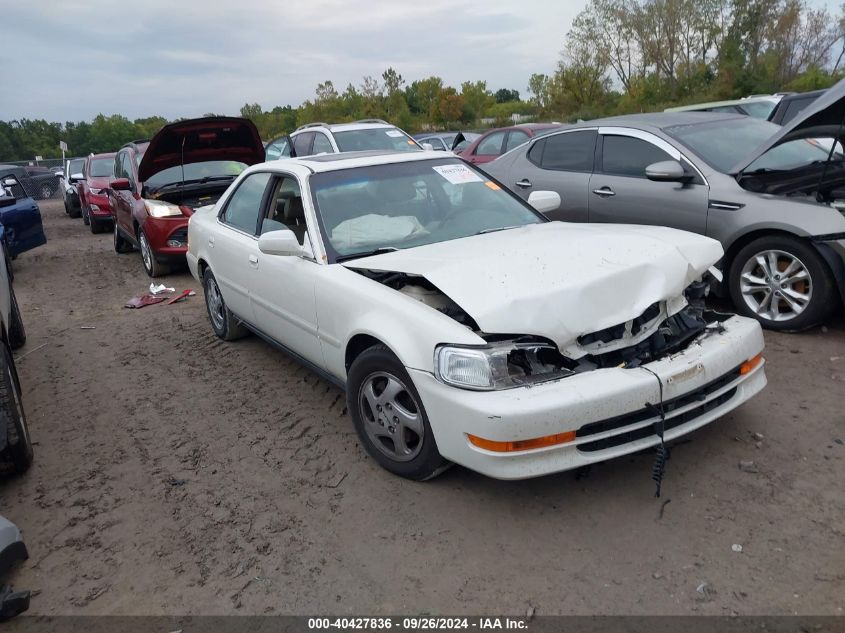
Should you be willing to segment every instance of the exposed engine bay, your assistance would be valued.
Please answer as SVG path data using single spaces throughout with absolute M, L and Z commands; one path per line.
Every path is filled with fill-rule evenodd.
M 534 336 L 519 336 L 481 332 L 471 316 L 424 277 L 397 272 L 354 269 L 359 273 L 423 303 L 460 323 L 475 332 L 493 347 L 493 355 L 502 357 L 501 370 L 512 385 L 527 385 L 561 378 L 578 373 L 611 367 L 634 368 L 684 350 L 695 339 L 706 331 L 721 332 L 721 322 L 732 316 L 707 309 L 703 303 L 711 285 L 706 281 L 693 282 L 685 291 L 686 306 L 666 317 L 666 307 L 658 303 L 653 304 L 640 316 L 630 321 L 579 337 L 578 344 L 591 352 L 575 358 L 564 355 L 550 339 Z M 617 343 L 631 338 L 632 345 L 622 347 Z M 600 351 L 601 344 L 609 344 L 606 351 Z
M 203 206 L 215 204 L 227 189 L 231 181 L 224 181 L 199 185 L 190 184 L 183 187 L 169 186 L 155 190 L 144 195 L 145 198 L 164 201 L 170 203 L 195 209 Z
M 813 164 L 805 167 L 786 170 L 763 170 L 742 174 L 737 181 L 741 187 L 751 192 L 794 197 L 808 197 L 838 207 L 836 201 L 845 206 L 845 162 L 834 160 L 828 164 L 826 171 L 824 164 Z M 823 174 L 824 180 L 820 182 Z

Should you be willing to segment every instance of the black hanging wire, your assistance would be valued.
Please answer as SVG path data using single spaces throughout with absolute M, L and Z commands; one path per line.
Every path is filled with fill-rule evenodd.
M 662 480 L 664 476 L 666 463 L 670 457 L 669 450 L 664 441 L 665 423 L 665 415 L 663 389 L 662 382 L 657 374 L 647 367 L 640 367 L 653 375 L 658 382 L 659 392 L 659 404 L 645 403 L 645 407 L 655 413 L 659 418 L 654 424 L 654 429 L 660 440 L 660 444 L 657 449 L 654 463 L 652 469 L 652 478 L 656 485 L 655 496 L 658 499 L 661 495 L 661 490 Z

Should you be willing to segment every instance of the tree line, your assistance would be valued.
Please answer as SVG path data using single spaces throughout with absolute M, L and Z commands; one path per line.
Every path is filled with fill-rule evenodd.
M 512 113 L 550 120 L 571 121 L 615 114 L 661 110 L 668 106 L 785 91 L 803 91 L 828 87 L 845 73 L 845 3 L 834 16 L 825 8 L 813 8 L 804 0 L 590 0 L 565 36 L 555 72 L 528 76 L 525 99 L 517 89 L 502 88 L 494 92 L 485 81 L 466 81 L 456 88 L 433 76 L 408 82 L 395 68 L 388 68 L 379 76 L 365 76 L 360 84 L 338 89 L 330 79 L 318 84 L 314 96 L 297 107 L 279 105 L 267 111 L 258 103 L 244 104 L 239 113 L 253 121 L 266 141 L 313 121 L 339 122 L 381 117 L 411 132 L 430 129 L 485 127 L 510 123 Z M 91 121 L 57 123 L 34 118 L 0 122 L 0 161 L 60 156 L 59 141 L 64 139 L 73 155 L 112 151 L 131 139 L 150 138 L 168 120 L 159 116 L 131 120 L 121 115 L 99 115 Z

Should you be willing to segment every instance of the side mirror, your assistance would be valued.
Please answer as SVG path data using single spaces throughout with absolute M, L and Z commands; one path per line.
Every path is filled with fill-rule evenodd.
M 4 179 L 2 184 L 6 187 L 10 187 L 14 186 L 18 184 L 18 181 L 14 178 L 10 177 L 5 179 Z
M 542 213 L 547 213 L 559 209 L 561 205 L 561 197 L 557 192 L 551 191 L 535 191 L 530 194 L 527 201 L 534 209 Z
M 432 144 L 427 142 L 423 142 L 421 145 L 424 150 L 429 151 L 434 151 L 434 148 Z
M 85 179 L 82 173 L 75 173 L 70 175 L 70 183 L 74 183 L 78 182 Z
M 110 181 L 110 189 L 117 191 L 131 191 L 131 185 L 129 180 L 125 178 L 118 178 Z
M 300 244 L 292 231 L 288 229 L 271 231 L 261 235 L 258 240 L 258 248 L 263 254 L 282 256 L 300 256 L 309 255 L 307 249 Z
M 667 160 L 654 163 L 646 167 L 645 174 L 649 180 L 660 182 L 680 182 L 689 179 L 689 175 L 685 171 L 683 167 L 678 161 L 672 160 Z

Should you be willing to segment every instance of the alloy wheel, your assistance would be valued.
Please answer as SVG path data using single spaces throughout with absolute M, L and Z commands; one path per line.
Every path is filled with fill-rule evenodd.
M 225 321 L 223 300 L 215 280 L 211 277 L 206 283 L 206 298 L 209 315 L 216 330 L 223 331 Z
M 140 248 L 144 264 L 148 272 L 153 270 L 153 255 L 149 244 L 145 234 L 141 230 L 139 237 Z
M 764 250 L 748 259 L 740 272 L 740 291 L 747 306 L 760 317 L 773 321 L 787 321 L 793 319 L 802 313 L 810 303 L 813 291 L 813 284 L 808 268 L 799 258 L 792 254 L 781 250 Z
M 383 454 L 395 461 L 404 462 L 414 459 L 420 452 L 423 446 L 424 426 L 420 407 L 406 385 L 396 376 L 387 372 L 376 372 L 369 375 L 362 383 L 358 396 L 358 405 L 367 435 L 371 441 Z

